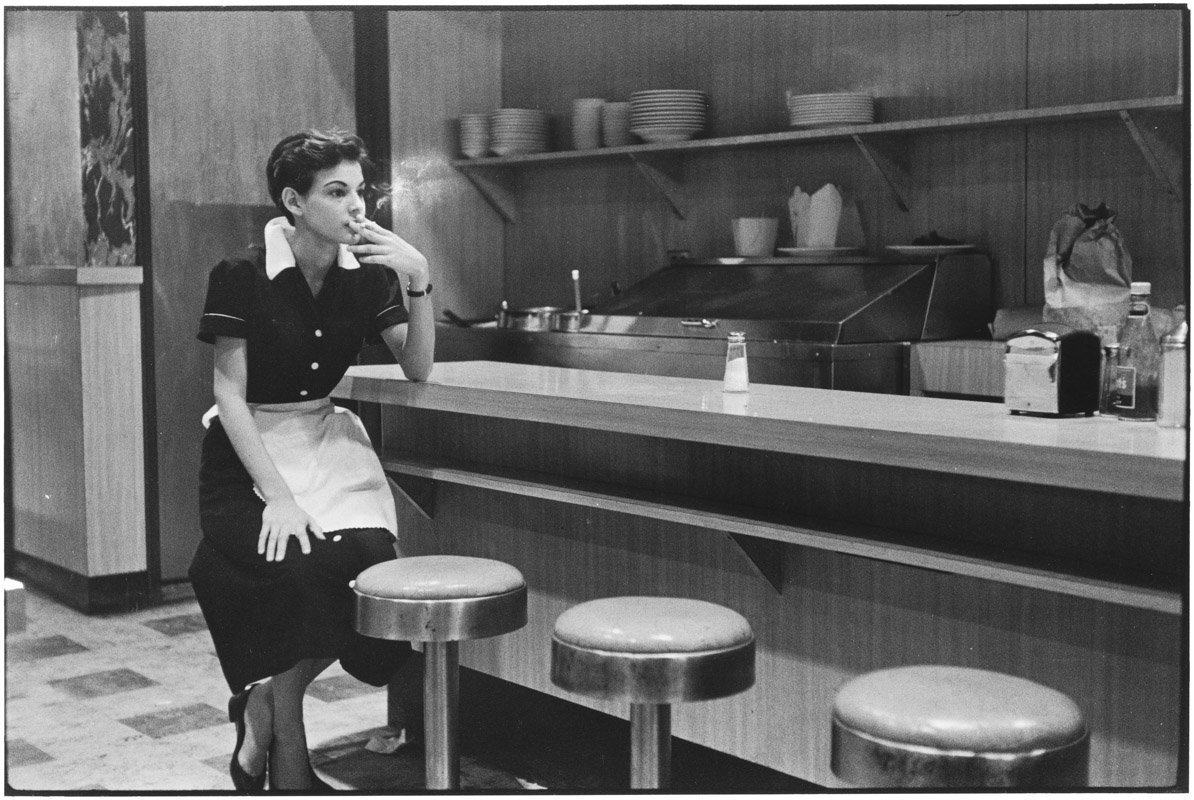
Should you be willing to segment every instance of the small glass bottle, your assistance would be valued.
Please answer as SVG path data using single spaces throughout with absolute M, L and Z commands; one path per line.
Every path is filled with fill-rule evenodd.
M 1161 338 L 1161 357 L 1157 424 L 1162 427 L 1182 428 L 1187 425 L 1188 405 L 1188 364 L 1187 357 L 1188 323 L 1183 320 L 1172 331 Z
M 749 383 L 745 332 L 731 332 L 728 336 L 723 391 L 728 392 L 749 392 Z
M 1115 416 L 1116 410 L 1114 406 L 1117 369 L 1119 362 L 1120 346 L 1118 342 L 1109 342 L 1103 346 L 1103 364 L 1099 406 L 1099 414 L 1105 416 Z
M 1115 397 L 1113 402 L 1117 416 L 1120 420 L 1151 421 L 1156 420 L 1157 406 L 1157 390 L 1160 356 L 1159 342 L 1151 324 L 1150 311 L 1151 284 L 1147 282 L 1132 282 L 1130 290 L 1130 308 L 1122 328 L 1120 340 L 1120 356 L 1116 371 Z

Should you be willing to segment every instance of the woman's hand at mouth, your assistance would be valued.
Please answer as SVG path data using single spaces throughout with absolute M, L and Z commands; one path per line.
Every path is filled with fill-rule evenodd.
M 415 248 L 395 233 L 386 229 L 369 219 L 362 218 L 349 224 L 358 234 L 359 238 L 356 244 L 348 245 L 348 250 L 358 257 L 359 262 L 379 264 L 393 270 L 408 280 L 408 289 L 415 291 L 424 291 L 429 280 L 429 269 L 427 259 Z

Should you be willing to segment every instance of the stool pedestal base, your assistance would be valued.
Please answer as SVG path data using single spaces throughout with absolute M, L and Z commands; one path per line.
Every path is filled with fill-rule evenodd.
M 655 789 L 666 788 L 670 778 L 671 756 L 671 705 L 632 703 L 630 710 L 631 752 L 630 785 L 632 789 Z
M 425 737 L 425 784 L 427 789 L 459 790 L 458 710 L 459 696 L 459 641 L 433 642 L 424 642 L 424 715 Z

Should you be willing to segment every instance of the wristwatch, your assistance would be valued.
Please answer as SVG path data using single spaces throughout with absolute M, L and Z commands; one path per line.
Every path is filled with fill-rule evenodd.
M 428 295 L 432 292 L 432 284 L 428 283 L 424 291 L 414 291 L 407 289 L 406 293 L 408 297 L 415 298 L 422 297 Z

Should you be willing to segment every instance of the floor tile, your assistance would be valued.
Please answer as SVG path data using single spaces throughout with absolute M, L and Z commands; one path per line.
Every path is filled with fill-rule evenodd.
M 202 614 L 186 614 L 164 618 L 146 620 L 142 624 L 168 636 L 176 636 L 208 630 Z
M 385 689 L 364 683 L 349 675 L 343 675 L 316 680 L 308 687 L 308 695 L 328 703 L 371 694 L 376 694 L 384 696 Z
M 156 685 L 155 682 L 132 670 L 124 668 L 100 672 L 96 672 L 63 679 L 49 681 L 50 685 L 77 698 L 84 699 L 105 696 L 134 690 Z
M 28 639 L 5 639 L 5 658 L 11 662 L 25 662 L 74 653 L 85 652 L 89 649 L 62 635 L 52 635 Z
M 209 705 L 203 703 L 165 709 L 160 711 L 119 719 L 120 723 L 156 739 L 171 735 L 219 725 L 227 722 L 226 714 Z
M 30 793 L 99 792 L 131 794 L 226 793 L 232 789 L 227 767 L 236 734 L 223 709 L 229 693 L 208 635 L 200 632 L 201 613 L 193 599 L 127 613 L 88 617 L 32 592 L 28 597 L 29 625 L 26 633 L 9 637 L 5 721 L 8 744 L 7 785 Z M 467 671 L 462 684 L 461 768 L 464 791 L 505 794 L 545 787 L 550 792 L 612 792 L 625 785 L 627 732 L 621 719 L 594 723 L 592 713 L 564 702 L 536 712 L 506 684 Z M 303 705 L 313 766 L 331 786 L 376 794 L 423 794 L 423 750 L 409 746 L 391 754 L 374 753 L 366 747 L 375 736 L 388 735 L 386 692 L 354 680 L 336 663 L 313 684 Z M 704 751 L 686 756 L 683 743 L 676 741 L 675 763 L 691 784 L 792 791 L 793 779 L 767 782 Z
M 6 766 L 10 769 L 54 760 L 53 757 L 23 739 L 14 739 L 6 741 Z

